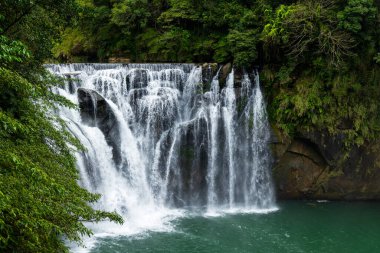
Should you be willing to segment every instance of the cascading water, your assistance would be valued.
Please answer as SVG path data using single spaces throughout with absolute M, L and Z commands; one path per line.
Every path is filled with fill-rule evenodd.
M 82 185 L 91 191 L 101 193 L 103 197 L 98 204 L 100 208 L 112 211 L 116 210 L 125 217 L 127 233 L 134 233 L 146 229 L 156 229 L 164 225 L 167 217 L 173 213 L 174 208 L 196 208 L 210 214 L 215 214 L 226 211 L 251 211 L 264 212 L 275 209 L 274 196 L 270 175 L 271 158 L 268 144 L 270 135 L 265 106 L 259 83 L 258 74 L 253 74 L 253 84 L 248 74 L 244 74 L 240 88 L 234 87 L 234 71 L 229 74 L 225 87 L 221 89 L 218 79 L 219 73 L 211 80 L 210 89 L 206 90 L 202 80 L 202 67 L 190 64 L 72 64 L 68 65 L 46 65 L 49 70 L 57 75 L 72 77 L 57 92 L 79 105 L 81 111 L 62 108 L 58 113 L 68 122 L 69 129 L 86 147 L 86 152 L 76 154 Z M 110 231 L 119 233 L 114 225 Z

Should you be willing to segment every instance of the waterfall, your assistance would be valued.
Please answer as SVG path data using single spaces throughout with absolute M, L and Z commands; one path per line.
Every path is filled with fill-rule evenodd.
M 47 69 L 58 76 L 71 77 L 56 92 L 64 96 L 79 106 L 80 110 L 61 108 L 58 113 L 68 123 L 69 129 L 86 148 L 86 152 L 76 153 L 81 185 L 91 191 L 103 194 L 98 207 L 111 211 L 115 210 L 125 217 L 130 230 L 152 229 L 152 216 L 157 218 L 157 224 L 163 225 L 166 217 L 179 208 L 185 210 L 196 208 L 211 213 L 229 211 L 243 212 L 247 211 L 262 212 L 275 209 L 274 193 L 270 175 L 271 159 L 269 146 L 270 132 L 264 100 L 260 87 L 258 73 L 242 75 L 241 87 L 235 87 L 235 74 L 232 70 L 224 84 L 219 83 L 219 71 L 207 86 L 202 79 L 202 67 L 192 64 L 69 64 L 67 65 L 46 65 Z

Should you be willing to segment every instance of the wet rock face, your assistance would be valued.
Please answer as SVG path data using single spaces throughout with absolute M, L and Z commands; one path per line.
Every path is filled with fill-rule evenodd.
M 311 143 L 305 140 L 299 139 L 294 139 L 288 146 L 285 151 L 278 159 L 274 174 L 274 178 L 276 182 L 279 198 L 309 198 L 317 189 L 318 181 L 323 174 L 327 167 L 326 161 L 324 159 Z
M 204 85 L 208 85 L 211 84 L 213 78 L 216 74 L 218 70 L 218 64 L 214 63 L 205 63 L 201 66 L 202 68 L 202 82 Z
M 275 140 L 272 145 L 276 162 L 273 170 L 273 174 L 276 185 L 278 197 L 284 199 L 320 199 L 343 200 L 357 200 L 380 199 L 380 156 L 378 155 L 380 151 L 380 141 L 365 144 L 360 147 L 353 147 L 348 151 L 343 148 L 343 136 L 331 136 L 326 133 L 319 133 L 301 133 L 296 137 L 292 139 L 286 139 L 277 133 Z
M 171 200 L 172 204 L 177 207 L 207 205 L 207 184 L 206 180 L 207 176 L 208 158 L 209 145 L 206 131 L 207 123 L 204 119 L 200 119 L 189 124 L 181 127 L 179 132 L 177 144 L 178 144 L 178 159 L 175 164 L 177 171 L 171 174 L 171 181 L 169 187 L 172 193 Z
M 107 102 L 100 94 L 95 91 L 83 88 L 79 88 L 77 92 L 79 103 L 81 117 L 83 123 L 93 127 L 97 126 L 103 133 L 105 137 L 108 144 L 112 147 L 113 157 L 116 164 L 121 164 L 120 135 L 119 129 L 116 118 L 112 110 Z
M 127 75 L 126 80 L 127 83 L 130 84 L 130 89 L 144 88 L 147 86 L 148 82 L 148 71 L 145 69 L 136 69 Z
M 229 74 L 232 70 L 232 64 L 230 63 L 226 63 L 228 64 L 223 65 L 221 69 L 221 71 L 219 75 L 219 81 L 222 87 L 225 85 L 226 81 L 227 78 Z
M 98 106 L 105 103 L 104 99 L 101 95 L 96 92 L 95 91 L 82 88 L 79 88 L 77 92 L 79 103 L 81 117 L 83 122 L 88 125 L 93 127 L 96 126 L 97 122 L 96 122 L 98 111 Z
M 337 166 L 339 160 L 344 154 L 344 136 L 342 135 L 334 136 L 334 137 L 326 133 L 322 132 L 304 132 L 299 134 L 301 138 L 309 141 L 313 145 L 315 145 L 315 149 L 318 150 L 325 160 L 330 166 Z

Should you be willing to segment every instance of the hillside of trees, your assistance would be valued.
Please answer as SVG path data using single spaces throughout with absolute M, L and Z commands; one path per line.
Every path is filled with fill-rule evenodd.
M 376 136 L 380 129 L 380 110 L 378 101 L 380 80 L 380 36 L 379 1 L 365 0 L 355 0 L 343 1 L 338 0 L 296 1 L 261 0 L 252 1 L 242 0 L 206 0 L 77 0 L 78 12 L 71 25 L 64 30 L 61 35 L 62 41 L 56 44 L 53 50 L 54 56 L 61 61 L 106 61 L 110 57 L 127 57 L 133 62 L 213 62 L 222 63 L 233 62 L 235 67 L 243 67 L 247 69 L 258 66 L 262 70 L 261 77 L 265 86 L 270 104 L 271 119 L 284 133 L 291 134 L 301 129 L 325 129 L 332 134 L 343 133 L 346 137 L 347 145 L 355 144 L 360 145 Z

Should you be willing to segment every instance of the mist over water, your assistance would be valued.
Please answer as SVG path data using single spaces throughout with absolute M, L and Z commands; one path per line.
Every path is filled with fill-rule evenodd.
M 275 200 L 270 171 L 272 161 L 269 146 L 270 134 L 266 111 L 266 106 L 260 88 L 258 73 L 247 73 L 243 75 L 240 87 L 236 87 L 233 69 L 228 76 L 225 84 L 219 84 L 219 73 L 208 83 L 204 83 L 202 67 L 191 64 L 71 64 L 67 65 L 47 65 L 48 69 L 55 74 L 72 78 L 57 92 L 80 106 L 80 110 L 62 108 L 57 112 L 68 124 L 70 130 L 86 148 L 85 152 L 76 154 L 78 162 L 81 184 L 90 191 L 102 194 L 101 200 L 96 204 L 96 208 L 119 212 L 127 222 L 122 226 L 104 222 L 97 224 L 87 224 L 95 231 L 95 239 L 87 240 L 88 247 L 98 237 L 114 235 L 134 235 L 147 231 L 173 231 L 171 220 L 194 212 L 208 216 L 217 216 L 226 213 L 248 213 L 253 212 L 264 213 L 276 210 Z

